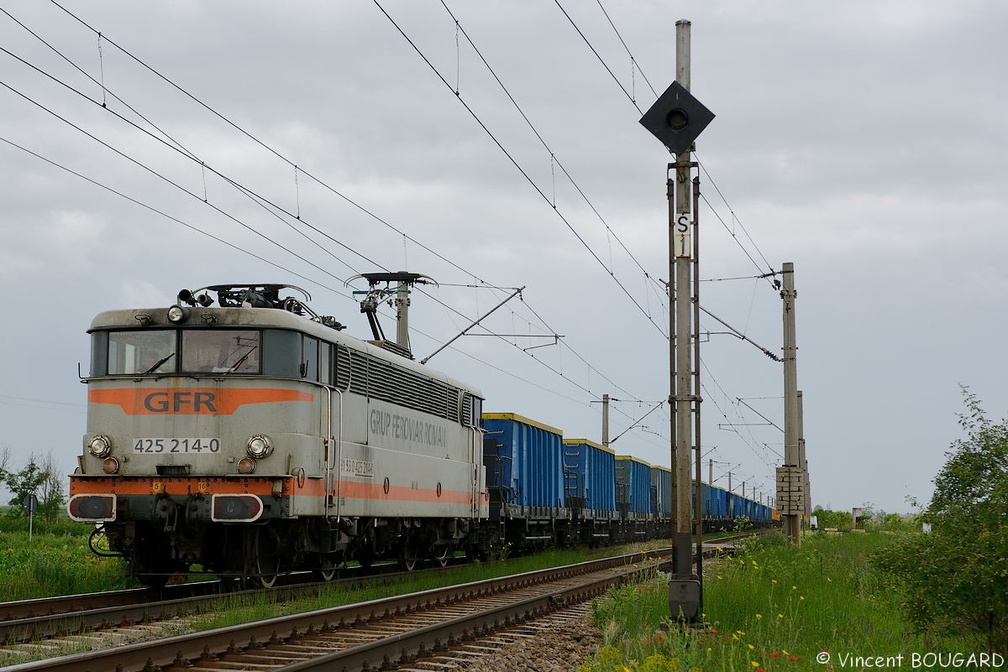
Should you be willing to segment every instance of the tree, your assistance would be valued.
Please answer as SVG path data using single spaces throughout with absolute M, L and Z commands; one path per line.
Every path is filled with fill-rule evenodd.
M 56 463 L 51 450 L 46 456 L 41 467 L 44 477 L 39 486 L 39 512 L 48 521 L 54 521 L 66 502 L 66 497 L 64 489 L 66 478 Z
M 976 396 L 964 388 L 966 412 L 958 417 L 966 436 L 954 442 L 943 467 L 935 479 L 935 493 L 920 519 L 931 524 L 931 533 L 908 535 L 905 539 L 880 553 L 877 563 L 897 576 L 905 589 L 905 609 L 919 629 L 951 627 L 959 631 L 984 636 L 989 649 L 1008 646 L 1008 489 L 1008 422 L 993 423 L 986 416 Z
M 29 495 L 36 494 L 39 486 L 44 481 L 44 475 L 33 456 L 29 461 L 19 472 L 7 471 L 5 475 L 5 481 L 13 496 L 9 503 L 13 507 L 9 513 L 13 516 L 20 516 Z
M 64 479 L 57 466 L 51 450 L 40 463 L 34 455 L 30 457 L 29 462 L 18 472 L 9 471 L 4 465 L 9 462 L 9 449 L 0 453 L 0 480 L 5 483 L 13 495 L 9 503 L 13 508 L 8 512 L 13 516 L 21 515 L 25 502 L 32 493 L 38 497 L 38 512 L 48 521 L 54 520 L 66 502 L 64 487 Z

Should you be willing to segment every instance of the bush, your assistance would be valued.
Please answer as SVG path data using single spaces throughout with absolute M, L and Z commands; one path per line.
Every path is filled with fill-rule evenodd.
M 988 648 L 1003 650 L 1008 644 L 1008 528 L 1004 523 L 1008 515 L 1008 424 L 988 421 L 976 397 L 964 389 L 966 412 L 959 419 L 967 437 L 954 442 L 946 463 L 935 479 L 936 488 L 930 504 L 920 519 L 932 525 L 932 533 L 907 535 L 892 547 L 879 554 L 876 563 L 897 577 L 905 590 L 904 609 L 919 630 L 937 632 L 947 628 L 985 640 Z

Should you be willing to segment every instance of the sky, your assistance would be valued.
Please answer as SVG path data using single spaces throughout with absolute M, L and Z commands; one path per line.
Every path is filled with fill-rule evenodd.
M 521 286 L 516 297 L 427 364 L 481 389 L 487 411 L 514 412 L 563 429 L 565 436 L 601 440 L 601 395 L 610 394 L 613 450 L 669 466 L 668 357 L 666 149 L 637 121 L 675 77 L 675 21 L 691 20 L 691 92 L 717 116 L 698 139 L 701 305 L 769 351 L 782 352 L 782 303 L 769 275 L 791 261 L 795 267 L 798 367 L 813 504 L 840 510 L 865 504 L 894 513 L 927 501 L 958 427 L 966 385 L 996 421 L 1008 412 L 1002 337 L 1007 327 L 1008 89 L 1001 69 L 1008 60 L 1008 5 L 991 1 L 734 2 L 365 0 L 338 2 L 184 1 L 154 6 L 116 0 L 73 4 L 20 0 L 0 3 L 0 287 L 7 298 L 0 361 L 0 447 L 10 448 L 13 467 L 49 452 L 69 474 L 82 448 L 91 318 L 104 309 L 169 306 L 180 289 L 225 283 L 283 282 L 306 288 L 316 312 L 336 316 L 354 336 L 370 337 L 349 277 L 379 270 L 410 270 L 437 280 L 411 297 L 412 348 L 423 359 Z M 704 479 L 712 459 L 716 484 L 771 497 L 783 448 L 783 368 L 706 315 L 700 320 Z

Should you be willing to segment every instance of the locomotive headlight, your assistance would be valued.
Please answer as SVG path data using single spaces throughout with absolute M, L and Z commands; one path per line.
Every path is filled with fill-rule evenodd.
M 270 439 L 265 435 L 257 434 L 250 438 L 247 445 L 247 453 L 252 457 L 256 459 L 261 459 L 265 457 L 271 452 L 272 448 Z
M 176 324 L 184 322 L 187 318 L 188 312 L 185 308 L 177 305 L 172 305 L 167 312 L 167 317 L 170 322 Z
M 107 436 L 99 434 L 92 438 L 88 443 L 88 451 L 95 457 L 101 459 L 107 457 L 111 450 L 111 442 Z

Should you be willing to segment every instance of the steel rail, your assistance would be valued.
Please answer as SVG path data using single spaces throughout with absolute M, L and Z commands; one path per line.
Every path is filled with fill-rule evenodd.
M 320 609 L 308 612 L 167 638 L 17 665 L 6 668 L 4 672 L 35 672 L 41 670 L 57 672 L 95 672 L 107 670 L 143 670 L 172 665 L 187 666 L 190 661 L 203 657 L 257 648 L 268 642 L 279 643 L 303 636 L 398 614 L 405 614 L 424 609 L 562 579 L 589 572 L 644 562 L 647 558 L 666 557 L 671 549 L 639 553 L 515 575 L 349 605 Z
M 165 620 L 205 609 L 220 600 L 242 595 L 270 594 L 276 596 L 277 601 L 315 594 L 324 586 L 337 586 L 351 591 L 363 585 L 385 585 L 403 578 L 429 572 L 444 572 L 445 568 L 438 567 L 413 572 L 383 571 L 376 573 L 374 567 L 367 573 L 356 574 L 327 582 L 297 582 L 266 589 L 231 590 L 225 582 L 210 581 L 166 587 L 162 590 L 143 588 L 22 601 L 0 604 L 0 613 L 8 617 L 0 622 L 0 646 L 81 633 L 93 629 Z M 294 580 L 305 578 L 302 574 L 285 577 Z

